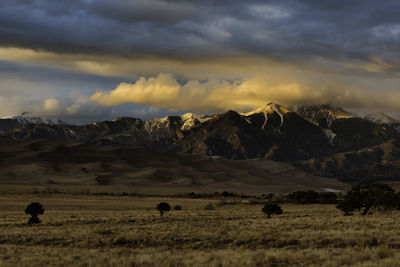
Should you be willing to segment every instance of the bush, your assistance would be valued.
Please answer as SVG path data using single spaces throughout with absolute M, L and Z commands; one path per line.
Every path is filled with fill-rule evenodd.
M 231 192 L 230 192 L 225 191 L 221 193 L 221 196 L 224 197 L 235 197 L 235 194 Z
M 239 202 L 234 200 L 220 200 L 217 204 L 217 206 L 220 206 L 233 205 L 239 204 Z
M 156 208 L 160 213 L 161 218 L 162 217 L 164 212 L 169 212 L 171 210 L 171 206 L 167 203 L 166 202 L 162 202 L 158 204 Z
M 28 224 L 36 224 L 41 222 L 39 218 L 38 219 L 38 215 L 44 214 L 44 209 L 41 203 L 37 202 L 33 202 L 27 206 L 25 210 L 25 212 L 27 215 L 31 215 L 31 216 L 28 221 Z
M 207 204 L 204 208 L 204 210 L 215 210 L 215 208 L 213 204 L 211 203 Z
M 175 205 L 174 208 L 174 210 L 182 210 L 182 207 L 179 205 Z
M 313 204 L 317 203 L 326 204 L 336 204 L 337 202 L 337 196 L 335 193 L 331 192 L 324 192 L 320 193 L 310 190 L 308 191 L 297 191 L 292 193 L 287 196 L 288 200 L 298 204 Z
M 362 211 L 362 215 L 367 215 L 371 208 L 377 208 L 387 210 L 400 209 L 400 195 L 395 193 L 394 189 L 387 185 L 383 184 L 370 184 L 366 185 L 358 185 L 352 188 L 343 198 L 336 206 L 339 209 L 344 212 L 344 215 L 351 215 L 355 211 Z
M 317 192 L 310 190 L 308 191 L 297 191 L 292 193 L 288 195 L 288 198 L 294 202 L 301 204 L 309 204 L 318 203 L 319 195 Z
M 283 211 L 281 207 L 277 204 L 273 203 L 267 203 L 262 209 L 261 211 L 266 214 L 269 219 L 273 214 L 279 215 L 283 213 Z
M 338 201 L 336 193 L 332 192 L 322 192 L 324 193 L 319 193 L 319 197 L 318 202 L 324 204 L 337 204 Z
M 273 199 L 274 195 L 273 193 L 269 193 L 267 194 L 262 194 L 261 196 L 266 199 Z

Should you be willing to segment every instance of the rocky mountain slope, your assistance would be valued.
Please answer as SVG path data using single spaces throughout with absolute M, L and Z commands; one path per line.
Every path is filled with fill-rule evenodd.
M 382 112 L 378 112 L 376 113 L 371 113 L 367 115 L 364 117 L 365 119 L 375 123 L 385 124 L 389 124 L 389 125 L 393 124 L 397 124 L 400 123 L 400 121 L 397 120 Z
M 399 180 L 400 168 L 400 144 L 398 139 L 392 139 L 377 145 L 371 146 L 363 149 L 338 153 L 320 158 L 314 158 L 308 161 L 298 164 L 303 169 L 318 175 L 336 177 L 340 177 L 344 180 L 349 181 L 356 181 L 361 179 L 365 181 L 373 181 L 377 179 L 384 180 Z
M 358 118 L 342 109 L 328 106 L 329 105 L 303 107 L 293 110 L 275 103 L 269 103 L 259 109 L 246 113 L 231 111 L 210 116 L 198 115 L 189 113 L 179 116 L 172 116 L 144 121 L 139 119 L 124 117 L 109 121 L 98 122 L 86 125 L 75 125 L 13 121 L 13 119 L 0 120 L 0 130 L 2 134 L 17 140 L 25 142 L 42 139 L 89 144 L 99 147 L 118 145 L 134 147 L 147 147 L 163 151 L 180 152 L 232 159 L 242 159 L 265 158 L 294 164 L 315 173 L 349 179 L 358 175 L 359 179 L 387 177 L 400 177 L 400 172 L 397 167 L 396 154 L 400 138 L 396 122 L 382 122 L 367 118 Z M 376 157 L 377 152 L 388 146 L 391 146 L 390 159 Z M 381 168 L 390 169 L 390 174 L 381 172 Z M 345 165 L 336 159 L 346 157 Z M 332 168 L 331 162 L 338 162 L 336 167 Z M 353 166 L 350 171 L 347 166 Z
M 354 117 L 350 113 L 346 111 L 341 108 L 335 107 L 328 105 L 312 105 L 310 106 L 303 106 L 299 107 L 296 111 L 300 116 L 314 124 L 318 125 L 323 128 L 328 128 L 334 120 L 344 118 L 346 119 Z

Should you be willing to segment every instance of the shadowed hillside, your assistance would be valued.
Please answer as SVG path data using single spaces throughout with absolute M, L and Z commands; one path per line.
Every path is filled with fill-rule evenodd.
M 69 160 L 69 155 L 76 159 L 87 159 L 91 162 L 97 162 L 92 155 L 101 151 L 104 163 L 120 161 L 138 164 L 123 156 L 137 153 L 153 155 L 145 163 L 151 167 L 154 155 L 173 155 L 166 152 L 183 153 L 208 157 L 221 157 L 234 160 L 259 159 L 264 162 L 268 159 L 292 164 L 316 175 L 332 176 L 345 180 L 396 179 L 400 176 L 400 172 L 395 151 L 399 150 L 400 137 L 397 121 L 388 119 L 381 114 L 377 119 L 375 115 L 364 118 L 354 117 L 343 109 L 326 105 L 301 107 L 294 111 L 281 105 L 271 102 L 249 113 L 239 113 L 232 110 L 211 116 L 188 113 L 180 116 L 171 116 L 146 120 L 125 117 L 83 125 L 73 125 L 46 122 L 39 119 L 12 119 L 0 120 L 0 133 L 22 142 L 33 142 L 34 146 L 41 146 L 34 143 L 44 139 L 62 143 L 79 144 L 66 146 L 56 145 L 53 149 L 55 154 L 39 154 L 40 159 L 49 163 L 53 171 L 62 171 L 60 165 Z M 119 169 L 102 168 L 97 170 L 101 183 L 111 183 L 107 177 L 112 173 L 114 178 L 121 174 Z M 164 177 L 180 177 L 183 175 L 164 170 L 157 170 L 157 175 Z M 389 159 L 379 156 L 380 147 L 389 147 L 391 152 L 385 153 L 392 155 Z M 188 185 L 196 179 L 202 175 L 194 175 Z M 129 151 L 120 152 L 121 147 L 128 148 Z M 187 156 L 187 158 L 193 159 L 197 156 Z M 217 164 L 227 164 L 220 160 Z M 137 147 L 143 147 L 140 153 Z M 71 162 L 72 163 L 87 164 L 80 162 Z M 134 154 L 130 158 L 137 158 Z
M 239 161 L 224 159 L 214 159 L 207 157 L 178 153 L 162 152 L 149 148 L 125 147 L 114 145 L 100 147 L 93 145 L 40 140 L 23 143 L 19 143 L 6 138 L 1 138 L 0 155 L 0 183 L 5 184 L 34 185 L 67 185 L 121 187 L 149 192 L 206 191 L 216 191 L 227 190 L 239 192 L 287 192 L 306 189 L 325 190 L 325 188 L 342 189 L 347 187 L 337 180 L 315 176 L 300 170 L 288 164 L 264 159 L 245 160 Z

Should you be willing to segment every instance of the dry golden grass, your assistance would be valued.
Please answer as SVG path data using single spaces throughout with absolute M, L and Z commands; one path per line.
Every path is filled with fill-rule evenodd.
M 387 213 L 377 213 L 367 216 L 355 216 L 345 217 L 332 205 L 282 205 L 285 214 L 268 219 L 261 211 L 262 205 L 237 204 L 233 205 L 216 205 L 219 200 L 137 197 L 89 196 L 75 195 L 48 195 L 2 194 L 0 198 L 0 266 L 198 266 L 400 266 L 400 229 L 399 212 Z M 42 224 L 33 226 L 26 226 L 27 217 L 23 212 L 25 207 L 32 201 L 40 201 L 46 209 L 45 215 L 41 216 Z M 161 219 L 155 207 L 160 201 L 166 201 L 172 205 L 182 205 L 182 210 L 169 212 Z M 215 210 L 203 209 L 209 203 L 214 203 Z

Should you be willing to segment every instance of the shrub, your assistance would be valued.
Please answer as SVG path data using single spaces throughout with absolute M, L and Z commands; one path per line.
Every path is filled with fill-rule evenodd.
M 182 207 L 179 205 L 175 205 L 174 208 L 174 210 L 182 210 Z
M 211 203 L 207 204 L 204 208 L 204 210 L 215 210 L 215 208 L 213 204 Z
M 288 196 L 289 199 L 297 203 L 304 204 L 309 204 L 318 203 L 319 195 L 317 192 L 310 190 L 308 191 L 297 191 L 290 194 Z
M 234 200 L 221 200 L 217 203 L 217 206 L 234 205 L 239 204 L 239 202 Z
M 25 210 L 25 212 L 27 215 L 31 215 L 31 216 L 28 221 L 28 224 L 34 224 L 42 222 L 39 220 L 38 215 L 44 214 L 44 209 L 41 203 L 37 202 L 33 202 L 27 206 Z
M 351 215 L 355 211 L 362 211 L 362 215 L 366 215 L 370 210 L 372 208 L 377 208 L 387 210 L 400 209 L 400 195 L 395 193 L 394 189 L 387 185 L 383 184 L 369 184 L 367 185 L 358 185 L 352 188 L 343 198 L 337 205 L 336 207 L 345 213 L 343 215 Z
M 319 197 L 318 202 L 324 204 L 337 204 L 337 202 L 338 202 L 336 193 L 332 192 L 322 192 L 324 193 L 319 193 Z
M 156 208 L 158 208 L 156 209 L 160 212 L 160 216 L 162 217 L 164 212 L 169 212 L 171 210 L 171 206 L 167 203 L 166 202 L 162 202 L 158 204 Z
M 224 197 L 235 197 L 235 194 L 231 192 L 230 192 L 225 191 L 221 193 L 221 196 Z
M 266 214 L 269 219 L 273 214 L 279 215 L 283 213 L 283 211 L 281 207 L 277 204 L 273 203 L 266 203 L 264 207 L 263 207 L 261 211 Z
M 297 191 L 292 193 L 287 196 L 288 200 L 289 200 L 295 203 L 302 204 L 313 204 L 317 203 L 328 204 L 336 204 L 337 202 L 337 196 L 335 193 L 331 192 L 324 192 L 320 193 L 310 190 L 308 191 Z
M 274 195 L 273 193 L 269 193 L 267 194 L 262 194 L 261 196 L 266 199 L 273 199 Z
M 393 255 L 393 251 L 390 249 L 386 247 L 379 247 L 376 251 L 376 256 L 378 259 L 382 259 L 386 258 L 394 256 Z

